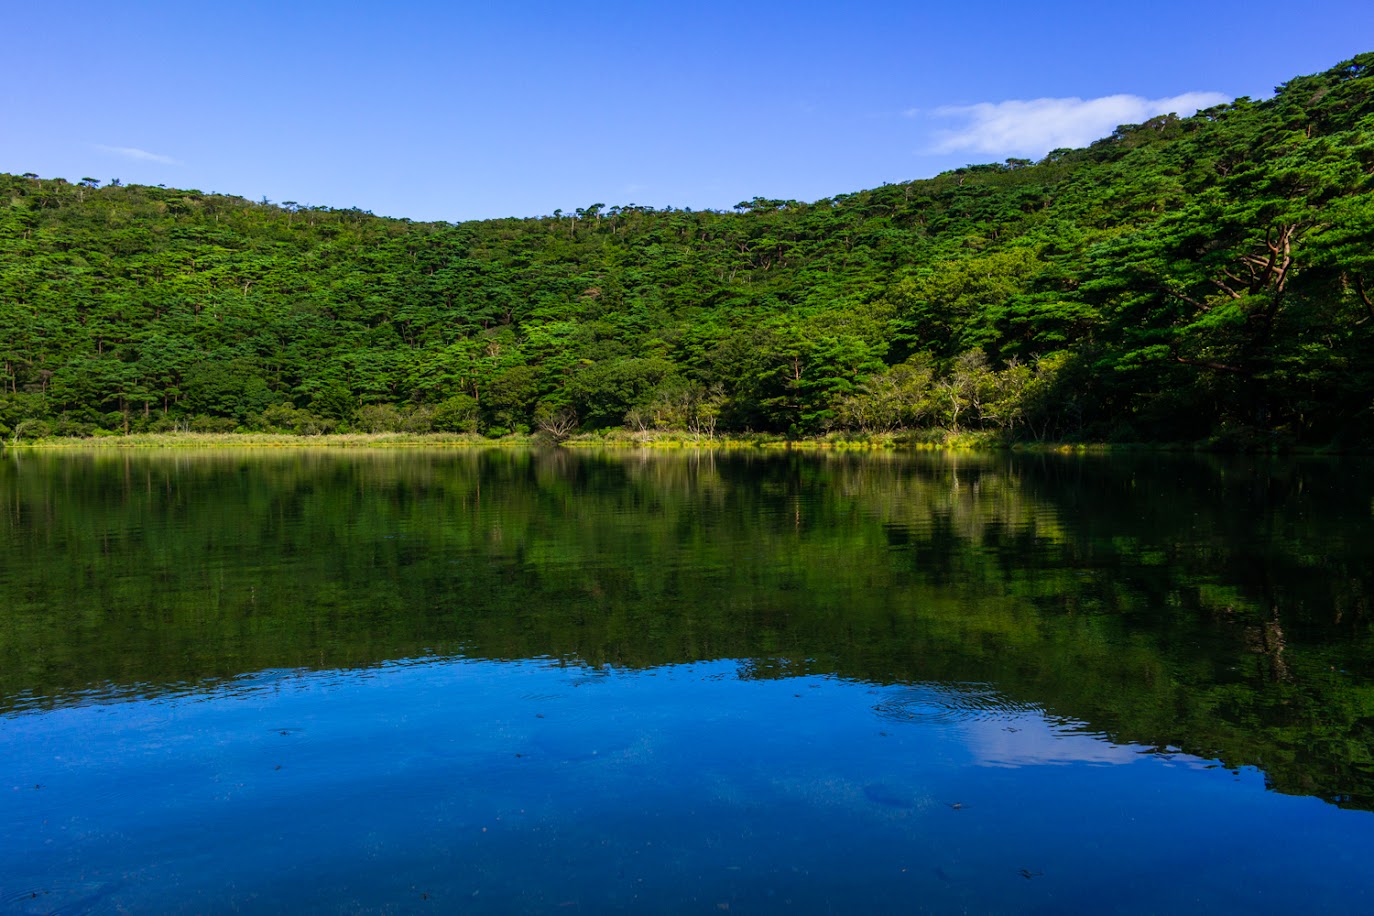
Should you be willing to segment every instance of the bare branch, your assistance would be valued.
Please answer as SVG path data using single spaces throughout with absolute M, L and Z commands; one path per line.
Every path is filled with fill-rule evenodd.
M 1357 326 L 1362 325 L 1366 322 L 1374 318 L 1374 302 L 1366 289 L 1362 278 L 1355 276 L 1354 281 L 1355 287 L 1360 299 L 1366 307 L 1367 315 L 1356 323 Z
M 1243 298 L 1242 294 L 1237 292 L 1222 281 L 1213 279 L 1211 282 L 1226 293 L 1233 299 L 1239 300 Z M 1224 272 L 1226 276 L 1234 281 L 1241 282 L 1228 272 Z
M 1208 311 L 1210 306 L 1200 301 L 1195 299 L 1180 291 L 1172 288 L 1163 284 L 1156 284 L 1153 288 L 1157 291 L 1174 297 L 1182 301 L 1200 311 Z
M 1247 376 L 1252 374 L 1251 370 L 1212 361 L 1192 359 L 1174 354 L 1174 360 L 1179 363 L 1196 367 L 1234 374 Z

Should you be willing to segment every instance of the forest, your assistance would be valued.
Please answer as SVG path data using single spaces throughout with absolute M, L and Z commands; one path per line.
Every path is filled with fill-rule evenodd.
M 428 224 L 344 209 L 102 180 L 0 174 L 0 435 L 11 442 L 53 436 L 111 436 L 145 432 L 450 432 L 498 437 L 541 430 L 557 437 L 619 428 L 644 433 L 940 438 L 971 433 L 996 441 L 1195 443 L 1238 448 L 1374 446 L 1374 77 L 1370 52 L 1318 74 L 1291 79 L 1263 102 L 1244 98 L 1182 118 L 1171 114 L 1119 129 L 1084 149 L 1057 149 L 1039 161 L 1012 159 L 811 202 L 755 198 L 724 212 L 596 203 L 539 217 Z

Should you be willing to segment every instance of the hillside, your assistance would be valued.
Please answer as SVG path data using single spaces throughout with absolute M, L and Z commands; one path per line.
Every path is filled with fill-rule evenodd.
M 478 431 L 492 436 L 539 427 L 866 433 L 922 429 L 995 430 L 1019 439 L 1366 445 L 1374 441 L 1374 52 L 1279 87 L 1274 97 L 1126 126 L 1085 149 L 1056 151 L 1039 162 L 1010 160 L 809 203 L 756 198 L 727 213 L 593 204 L 569 214 L 452 224 L 386 219 L 359 211 L 259 202 L 197 191 L 0 174 L 0 431 L 11 437 L 184 429 Z

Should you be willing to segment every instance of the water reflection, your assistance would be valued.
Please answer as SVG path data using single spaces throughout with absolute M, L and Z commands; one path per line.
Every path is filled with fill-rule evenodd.
M 1173 748 L 1232 767 L 1260 766 L 1273 788 L 1357 807 L 1374 808 L 1373 632 L 1370 626 L 1372 480 L 1359 462 L 991 455 L 833 456 L 734 453 L 271 452 L 7 454 L 0 465 L 0 708 L 9 715 L 118 698 L 202 696 L 264 671 L 339 670 L 375 672 L 397 658 L 552 659 L 591 670 L 642 670 L 731 658 L 749 681 L 825 675 L 893 688 L 886 717 L 1037 716 L 1075 724 L 1120 746 Z
M 890 698 L 874 707 L 881 717 L 896 721 L 943 723 L 950 722 L 994 722 L 1024 718 L 1028 713 L 1041 713 L 1035 706 L 1014 702 L 987 685 L 930 684 L 912 687 L 893 693 Z
M 0 847 L 23 852 L 0 859 L 1 906 L 19 912 L 392 911 L 427 907 L 499 912 L 586 910 L 1010 910 L 1114 908 L 1132 913 L 1189 908 L 1358 909 L 1374 890 L 1366 863 L 1374 845 L 1367 815 L 1267 792 L 1254 772 L 1232 773 L 1184 755 L 1171 760 L 1083 733 L 1053 716 L 1000 702 L 980 686 L 953 704 L 961 713 L 943 717 L 959 687 L 891 687 L 819 674 L 757 679 L 742 660 L 611 671 L 551 660 L 518 662 L 431 659 L 379 665 L 363 677 L 346 670 L 266 672 L 197 694 L 75 706 L 0 720 Z

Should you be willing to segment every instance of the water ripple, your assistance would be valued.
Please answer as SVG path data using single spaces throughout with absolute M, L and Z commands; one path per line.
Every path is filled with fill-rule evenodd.
M 90 914 L 119 911 L 110 898 L 120 885 L 115 882 L 61 882 L 45 887 L 36 887 L 16 893 L 0 895 L 0 909 L 7 913 L 37 913 L 67 916 L 71 914 Z
M 1028 715 L 1043 715 L 1043 710 L 1035 705 L 1013 701 L 986 684 L 926 684 L 905 688 L 890 695 L 883 701 L 873 707 L 879 716 L 892 721 L 949 724 L 979 721 L 992 721 L 1013 719 Z

